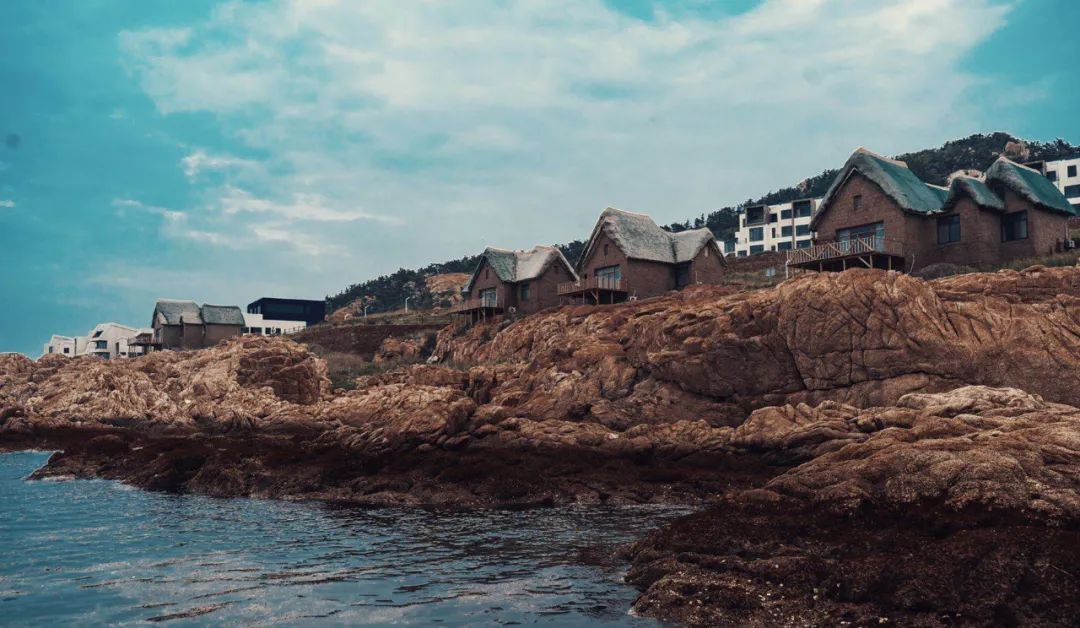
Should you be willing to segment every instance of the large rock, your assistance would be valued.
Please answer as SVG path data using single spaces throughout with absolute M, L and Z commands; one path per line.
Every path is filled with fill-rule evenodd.
M 560 308 L 531 316 L 499 330 L 483 324 L 464 331 L 449 327 L 441 332 L 436 352 L 443 361 L 529 365 L 523 377 L 501 384 L 491 395 L 512 397 L 528 417 L 570 418 L 624 425 L 701 418 L 715 424 L 738 425 L 756 408 L 831 400 L 858 407 L 890 404 L 909 392 L 937 392 L 968 384 L 1018 387 L 1061 403 L 1080 404 L 1080 268 L 1035 268 L 1026 271 L 968 275 L 928 282 L 897 273 L 865 270 L 804 275 L 772 289 L 731 294 L 729 289 L 703 286 L 620 306 Z M 654 391 L 679 390 L 678 403 L 665 403 Z
M 859 410 L 834 404 L 760 411 L 736 431 L 732 442 L 747 447 L 828 451 L 766 483 L 764 488 L 730 492 L 716 507 L 678 521 L 650 535 L 629 551 L 635 565 L 628 578 L 645 590 L 634 606 L 638 612 L 694 625 L 956 625 L 1067 625 L 1080 616 L 1080 489 L 1080 410 L 1013 389 L 964 387 L 944 394 L 906 394 L 895 406 Z

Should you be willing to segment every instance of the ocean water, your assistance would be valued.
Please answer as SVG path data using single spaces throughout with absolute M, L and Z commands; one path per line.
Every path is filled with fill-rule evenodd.
M 333 508 L 321 504 L 169 495 L 140 491 L 111 481 L 24 481 L 25 477 L 48 460 L 47 452 L 0 453 L 0 625 L 86 625 L 154 622 L 175 625 L 237 624 L 334 625 L 438 624 L 443 625 L 658 625 L 627 613 L 637 591 L 621 582 L 625 566 L 613 560 L 579 560 L 582 548 L 606 548 L 588 555 L 610 556 L 617 544 L 631 541 L 685 511 L 655 507 L 565 508 L 525 512 L 435 513 L 416 510 L 364 510 Z

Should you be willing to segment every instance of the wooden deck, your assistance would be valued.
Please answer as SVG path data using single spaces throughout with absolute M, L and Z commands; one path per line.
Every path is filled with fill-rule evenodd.
M 629 292 L 628 286 L 626 280 L 603 277 L 592 277 L 587 279 L 570 282 L 563 282 L 558 284 L 557 291 L 559 296 L 573 296 L 587 293 L 604 292 L 610 292 L 625 293 Z
M 889 270 L 905 270 L 905 256 L 903 242 L 878 236 L 868 236 L 846 240 L 823 242 L 806 248 L 787 251 L 787 267 L 824 271 L 836 271 L 859 267 L 878 268 Z
M 451 310 L 453 314 L 476 312 L 501 313 L 504 309 L 503 305 L 498 298 L 486 298 L 478 297 L 462 301 L 463 302 L 452 305 Z

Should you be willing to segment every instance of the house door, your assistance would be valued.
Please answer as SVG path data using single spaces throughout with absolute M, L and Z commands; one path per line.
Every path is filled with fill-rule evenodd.
M 680 289 L 691 283 L 690 262 L 687 262 L 677 264 L 675 270 L 676 288 Z
M 493 308 L 498 306 L 498 302 L 497 289 L 493 288 L 490 288 L 480 291 L 481 306 Z

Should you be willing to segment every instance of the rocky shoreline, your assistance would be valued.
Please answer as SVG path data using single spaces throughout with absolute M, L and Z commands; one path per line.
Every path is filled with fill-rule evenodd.
M 1040 268 L 923 281 L 895 273 L 860 271 L 799 277 L 774 289 L 746 292 L 707 286 L 620 306 L 551 309 L 512 324 L 443 329 L 434 352 L 442 365 L 411 365 L 359 379 L 355 390 L 332 390 L 324 363 L 302 346 L 283 338 L 244 338 L 195 353 L 163 353 L 111 363 L 82 358 L 0 356 L 0 449 L 60 449 L 35 476 L 104 477 L 152 490 L 438 508 L 528 508 L 570 503 L 684 503 L 704 508 L 646 536 L 625 553 L 633 565 L 628 579 L 643 590 L 634 611 L 691 625 L 959 624 L 1068 625 L 1080 617 L 1080 290 L 1080 268 Z

